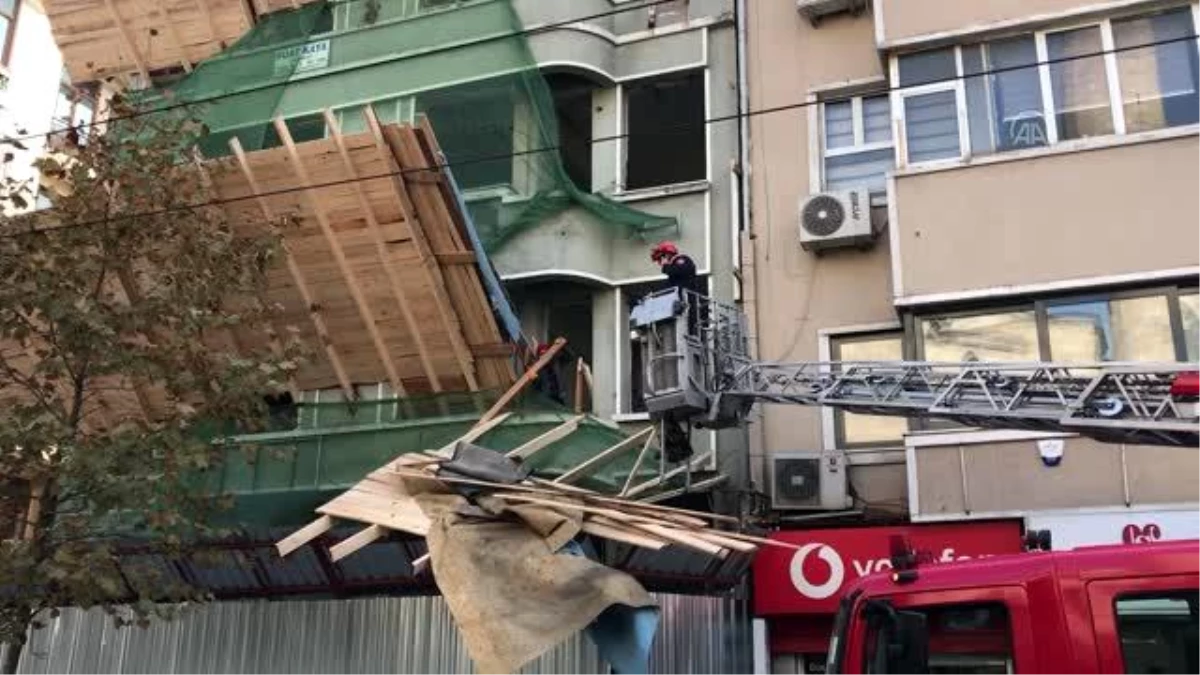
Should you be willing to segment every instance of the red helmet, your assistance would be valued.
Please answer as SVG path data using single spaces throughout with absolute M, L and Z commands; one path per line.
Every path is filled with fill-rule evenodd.
M 677 247 L 673 242 L 667 241 L 663 241 L 656 245 L 651 252 L 651 260 L 657 264 L 663 259 L 672 256 L 678 255 L 679 252 Z

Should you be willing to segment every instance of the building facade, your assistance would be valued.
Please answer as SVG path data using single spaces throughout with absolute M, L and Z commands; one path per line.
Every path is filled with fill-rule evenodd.
M 1197 5 L 1193 2 L 1038 0 L 988 3 L 911 0 L 802 0 L 796 3 L 750 3 L 747 15 L 751 148 L 751 225 L 742 245 L 745 302 L 762 360 L 1101 361 L 1197 362 L 1198 342 L 1198 166 Z M 1175 448 L 1104 444 L 1069 435 L 968 429 L 932 421 L 866 417 L 813 408 L 767 406 L 750 439 L 755 486 L 770 495 L 777 519 L 821 542 L 819 530 L 889 523 L 914 528 L 998 520 L 1060 532 L 1060 546 L 1197 536 L 1182 520 L 1198 510 L 1197 454 Z M 868 202 L 866 234 L 814 252 L 802 244 L 801 207 L 820 194 Z M 764 624 L 779 672 L 799 672 L 822 651 L 799 621 Z M 819 499 L 796 498 L 787 487 L 788 463 L 799 455 L 846 467 Z M 830 577 L 812 555 L 799 578 L 815 584 Z M 754 579 L 795 594 L 796 575 Z M 953 549 L 956 535 L 947 530 L 936 543 Z M 817 654 L 801 655 L 801 641 Z

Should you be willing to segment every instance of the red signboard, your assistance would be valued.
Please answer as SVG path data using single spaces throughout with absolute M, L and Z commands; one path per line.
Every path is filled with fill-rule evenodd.
M 834 613 L 844 588 L 859 577 L 890 568 L 890 540 L 897 535 L 903 536 L 914 549 L 939 563 L 1022 551 L 1020 521 L 959 524 L 816 530 L 794 530 L 775 533 L 771 538 L 800 546 L 799 551 L 770 546 L 761 547 L 753 563 L 755 611 L 758 616 L 798 614 Z

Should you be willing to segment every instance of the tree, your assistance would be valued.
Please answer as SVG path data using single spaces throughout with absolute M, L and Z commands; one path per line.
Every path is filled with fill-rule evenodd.
M 58 192 L 51 208 L 18 214 L 33 202 L 30 186 L 7 181 L 0 194 L 0 248 L 0 528 L 0 641 L 23 647 L 28 629 L 66 606 L 103 607 L 120 623 L 147 623 L 152 616 L 170 616 L 181 604 L 207 599 L 200 589 L 183 587 L 118 560 L 121 547 L 134 540 L 172 551 L 222 533 L 210 525 L 211 515 L 228 500 L 205 492 L 203 477 L 227 451 L 220 440 L 227 432 L 262 429 L 269 416 L 263 397 L 285 392 L 300 353 L 293 332 L 271 328 L 276 309 L 264 299 L 268 269 L 279 250 L 279 222 L 235 230 L 208 187 L 210 178 L 193 153 L 202 128 L 184 114 L 139 115 L 131 106 L 116 100 L 105 133 L 67 134 L 64 151 L 38 160 L 40 171 Z M 16 655 L 3 668 L 14 672 Z

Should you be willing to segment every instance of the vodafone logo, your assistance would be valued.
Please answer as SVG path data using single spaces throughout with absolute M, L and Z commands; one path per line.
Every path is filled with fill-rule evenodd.
M 833 595 L 840 590 L 845 579 L 845 565 L 840 555 L 830 546 L 820 543 L 808 543 L 797 550 L 792 559 L 790 566 L 790 577 L 793 585 L 801 595 L 816 600 L 826 599 Z M 814 584 L 807 577 L 804 570 L 806 560 L 814 551 L 819 560 L 827 564 L 830 571 L 828 579 L 822 583 Z

